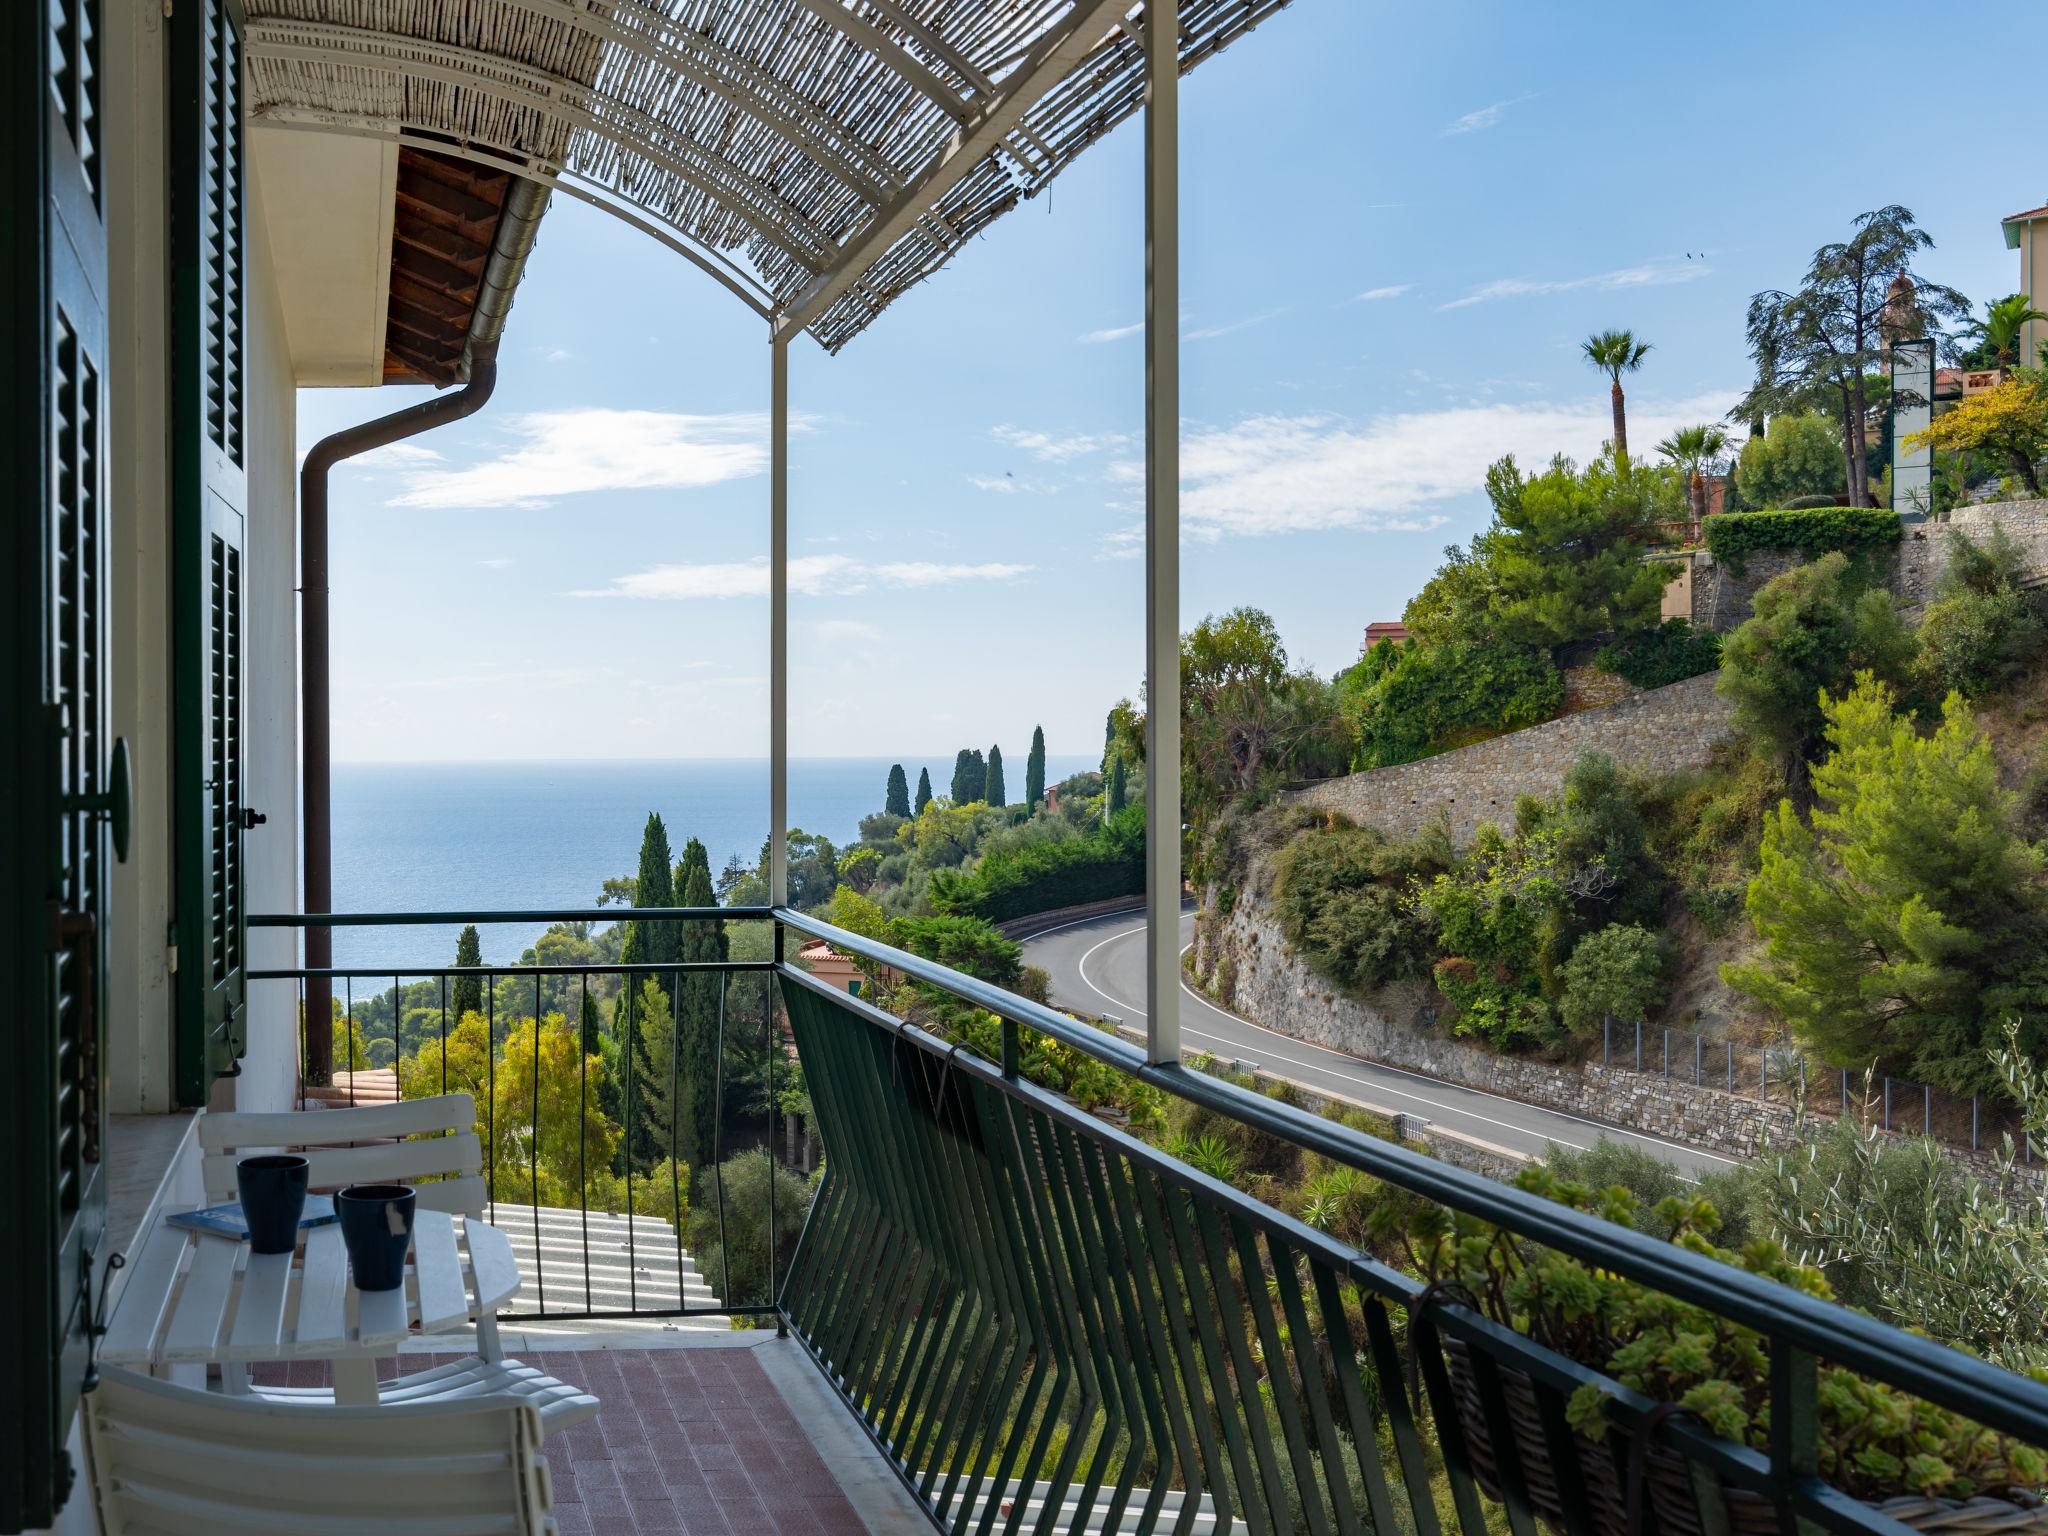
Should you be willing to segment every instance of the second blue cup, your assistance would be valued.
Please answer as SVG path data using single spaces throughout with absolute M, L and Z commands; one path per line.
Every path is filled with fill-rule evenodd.
M 357 1289 L 363 1292 L 390 1291 L 403 1284 L 405 1261 L 411 1241 L 415 1215 L 415 1193 L 411 1186 L 400 1184 L 362 1184 L 343 1187 L 334 1198 L 344 1243 Z

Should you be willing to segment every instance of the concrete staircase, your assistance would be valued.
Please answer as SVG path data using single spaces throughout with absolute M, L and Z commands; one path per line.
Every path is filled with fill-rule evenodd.
M 486 1218 L 509 1238 L 525 1284 L 506 1310 L 516 1314 L 638 1311 L 644 1313 L 681 1307 L 716 1309 L 720 1302 L 686 1250 L 679 1250 L 675 1228 L 659 1217 L 516 1205 L 501 1202 L 486 1210 Z M 677 1327 L 725 1331 L 730 1324 L 721 1316 L 667 1319 Z M 564 1317 L 564 1327 L 595 1327 Z M 532 1324 L 513 1325 L 527 1332 Z

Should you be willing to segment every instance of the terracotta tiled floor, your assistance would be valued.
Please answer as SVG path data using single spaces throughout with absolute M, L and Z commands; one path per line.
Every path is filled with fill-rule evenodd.
M 604 1405 L 596 1420 L 549 1436 L 545 1447 L 555 1486 L 555 1519 L 563 1536 L 630 1536 L 864 1536 L 866 1529 L 749 1348 L 723 1347 L 519 1353 L 525 1362 L 598 1396 Z M 256 1379 L 292 1385 L 324 1385 L 328 1370 L 322 1362 L 256 1368 Z M 407 1373 L 456 1357 L 424 1354 L 404 1357 Z M 396 1375 L 395 1362 L 380 1361 L 380 1377 Z

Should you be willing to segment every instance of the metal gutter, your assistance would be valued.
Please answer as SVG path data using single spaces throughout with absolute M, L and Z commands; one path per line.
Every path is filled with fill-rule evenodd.
M 303 909 L 323 913 L 332 907 L 331 715 L 329 593 L 329 474 L 336 463 L 476 414 L 492 397 L 497 379 L 497 351 L 519 279 L 532 250 L 549 195 L 544 185 L 515 175 L 508 190 L 465 343 L 463 387 L 325 437 L 306 455 L 300 479 Z M 310 1025 L 332 1017 L 331 977 L 310 977 L 305 992 L 304 1078 L 308 1084 L 323 1085 L 332 1081 L 332 1030 Z M 332 967 L 332 928 L 321 926 L 306 929 L 305 962 L 311 972 Z

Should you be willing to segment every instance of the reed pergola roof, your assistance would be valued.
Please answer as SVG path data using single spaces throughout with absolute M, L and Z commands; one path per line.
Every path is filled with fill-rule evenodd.
M 835 352 L 993 220 L 1046 187 L 1082 151 L 1143 105 L 1145 6 L 1132 0 L 248 0 L 246 41 L 252 118 L 286 127 L 367 135 L 521 172 L 612 211 L 690 257 L 785 334 L 802 328 Z M 1180 57 L 1183 74 L 1286 5 L 1289 0 L 1182 0 Z

